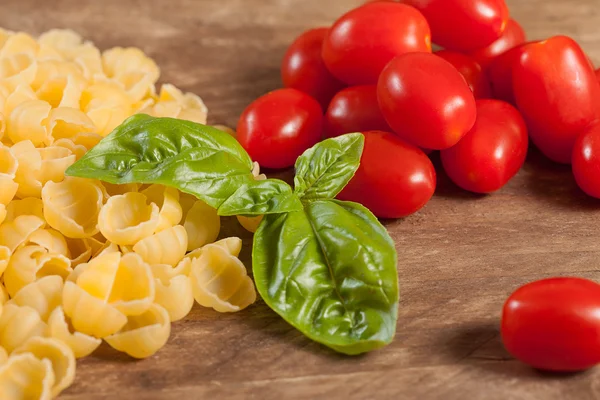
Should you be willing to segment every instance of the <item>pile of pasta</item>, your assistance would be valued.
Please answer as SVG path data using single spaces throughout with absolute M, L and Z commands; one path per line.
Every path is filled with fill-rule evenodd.
M 201 305 L 222 312 L 240 311 L 256 300 L 254 285 L 239 257 L 241 239 L 233 237 L 219 240 L 220 220 L 215 209 L 191 196 L 172 188 L 156 185 L 116 185 L 65 176 L 64 171 L 125 119 L 135 113 L 174 117 L 206 124 L 207 109 L 198 95 L 183 93 L 172 85 L 163 84 L 158 94 L 155 85 L 160 73 L 157 65 L 137 48 L 115 48 L 102 52 L 72 31 L 52 30 L 35 39 L 28 34 L 0 31 L 0 399 L 51 399 L 72 383 L 75 372 L 75 359 L 89 355 L 104 341 L 114 348 L 137 358 L 149 357 L 167 343 L 172 322 L 184 318 L 190 311 L 195 300 Z M 242 221 L 253 230 L 256 223 L 254 219 Z M 257 179 L 263 178 L 255 167 Z

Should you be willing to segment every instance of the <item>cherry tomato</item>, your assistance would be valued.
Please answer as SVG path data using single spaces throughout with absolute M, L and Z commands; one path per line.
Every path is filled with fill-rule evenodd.
M 356 86 L 347 88 L 339 92 L 332 100 L 325 115 L 325 136 L 330 137 L 338 136 L 347 133 L 368 131 L 372 130 L 391 131 L 391 129 L 385 120 L 382 114 L 377 101 L 377 89 L 375 85 L 365 85 L 363 86 Z
M 589 195 L 600 199 L 600 123 L 595 123 L 586 129 L 577 138 L 573 147 L 572 162 L 572 168 L 575 179 L 580 188 Z
M 282 62 L 281 69 L 282 80 L 285 87 L 294 88 L 306 93 L 310 95 L 320 102 L 325 111 L 332 97 L 340 90 L 344 87 L 344 84 L 335 78 L 326 68 L 321 56 L 323 41 L 328 31 L 328 28 L 317 28 L 305 32 L 301 35 L 291 44 L 286 53 Z
M 595 72 L 595 74 L 597 78 L 597 79 L 600 83 L 600 69 L 597 69 Z
M 504 0 L 403 0 L 402 2 L 413 6 L 423 13 L 430 25 L 431 29 L 433 42 L 447 49 L 466 52 L 478 49 L 489 45 L 500 37 L 506 27 L 509 17 L 509 12 Z
M 525 45 L 519 61 L 513 68 L 513 87 L 517 104 L 527 123 L 531 139 L 546 156 L 557 162 L 570 163 L 575 139 L 590 123 L 600 116 L 600 86 L 586 55 L 575 41 L 565 36 L 557 36 L 544 41 Z
M 501 37 L 489 45 L 485 47 L 472 51 L 469 55 L 473 58 L 480 64 L 483 69 L 486 69 L 492 60 L 507 51 L 525 42 L 526 37 L 523 29 L 518 22 L 510 18 Z
M 418 148 L 403 141 L 392 133 L 377 131 L 365 132 L 365 143 L 360 165 L 355 175 L 338 196 L 338 199 L 358 202 L 370 209 L 375 215 L 381 218 L 400 218 L 411 214 L 422 208 L 430 199 L 434 192 L 436 184 L 436 177 L 435 170 L 429 158 Z
M 578 278 L 561 277 L 535 281 L 519 288 L 510 296 L 504 305 L 501 326 L 501 336 L 506 349 L 516 358 L 538 369 L 562 372 L 570 372 L 584 370 L 600 363 L 600 285 L 589 280 Z
M 477 119 L 473 128 L 454 146 L 441 152 L 441 160 L 444 168 L 450 179 L 463 189 L 479 193 L 488 193 L 498 190 L 508 182 L 521 168 L 525 160 L 528 147 L 528 137 L 525 123 L 519 112 L 510 104 L 496 100 L 477 100 Z
M 257 99 L 249 105 L 241 115 L 237 128 L 237 139 L 254 161 L 267 168 L 285 168 L 294 165 L 297 157 L 307 149 L 311 147 L 321 139 L 323 119 L 321 107 L 318 102 L 306 94 L 295 89 L 287 88 L 273 91 Z
M 448 148 L 454 145 L 473 127 L 476 117 L 476 106 L 474 96 L 462 75 L 449 63 L 440 57 L 433 54 L 423 53 L 411 53 L 395 58 L 383 71 L 378 83 L 378 99 L 383 115 L 394 131 L 404 140 L 420 147 L 437 150 Z
M 426 20 L 415 8 L 406 5 L 384 2 L 376 2 L 364 5 L 349 12 L 336 21 L 325 38 L 323 45 L 323 59 L 328 69 L 339 79 L 351 85 L 376 84 L 380 73 L 386 65 L 390 61 L 396 56 L 411 52 L 431 52 L 430 30 Z
M 479 64 L 472 58 L 461 53 L 445 50 L 435 52 L 435 54 L 444 59 L 454 66 L 466 80 L 476 99 L 477 98 L 487 98 L 491 97 L 491 89 L 487 77 Z
M 498 56 L 491 61 L 486 70 L 491 87 L 493 97 L 500 100 L 516 105 L 513 88 L 513 68 L 519 61 L 525 45 L 519 45 L 514 48 Z

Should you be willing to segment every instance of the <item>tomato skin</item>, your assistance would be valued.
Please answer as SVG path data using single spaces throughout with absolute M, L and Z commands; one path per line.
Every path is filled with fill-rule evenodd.
M 486 70 L 491 87 L 493 97 L 500 100 L 516 105 L 516 102 L 513 87 L 513 67 L 519 62 L 524 49 L 525 49 L 525 45 L 520 45 L 500 55 L 491 61 Z
M 589 124 L 600 116 L 600 85 L 586 55 L 573 39 L 563 36 L 557 36 L 544 41 L 525 45 L 520 58 L 513 68 L 513 88 L 517 104 L 527 123 L 532 141 L 548 158 L 560 163 L 570 164 L 575 139 Z
M 504 0 L 402 0 L 402 2 L 413 6 L 423 13 L 430 25 L 431 29 L 433 42 L 447 49 L 463 52 L 467 52 L 487 46 L 499 38 L 505 29 L 509 19 L 509 12 Z
M 505 185 L 521 168 L 526 158 L 528 146 L 528 138 L 526 125 L 518 110 L 509 104 L 498 100 L 477 100 L 477 120 L 473 128 L 453 147 L 441 151 L 441 159 L 444 169 L 452 181 L 460 187 L 466 190 L 478 193 L 488 193 L 496 191 Z
M 330 100 L 338 91 L 342 89 L 345 85 L 334 77 L 327 69 L 321 57 L 322 45 L 329 28 L 316 28 L 302 33 L 289 47 L 282 61 L 281 68 L 282 81 L 285 87 L 294 88 L 308 94 L 316 99 L 322 106 L 324 111 L 326 110 Z
M 436 181 L 436 175 L 434 167 L 427 155 L 418 148 L 401 140 L 393 133 L 377 131 L 364 132 L 365 138 L 365 143 L 360 165 L 355 175 L 338 196 L 342 200 L 358 202 L 371 210 L 379 218 L 400 218 L 411 214 L 422 208 L 430 199 L 435 191 Z
M 536 281 L 520 287 L 510 296 L 504 305 L 501 324 L 501 336 L 505 347 L 514 357 L 538 369 L 562 372 L 573 372 L 588 369 L 600 362 L 600 285 L 589 280 L 579 278 L 561 277 Z
M 510 18 L 505 29 L 501 36 L 496 41 L 485 47 L 472 51 L 469 55 L 479 63 L 483 69 L 486 69 L 493 59 L 513 48 L 524 43 L 525 43 L 526 37 L 525 32 L 518 22 Z
M 578 136 L 573 147 L 572 162 L 572 170 L 576 181 L 578 185 L 584 192 L 593 197 L 600 198 L 600 123 L 593 124 Z
M 338 92 L 331 101 L 326 113 L 324 129 L 326 137 L 334 137 L 347 133 L 369 131 L 374 130 L 391 131 L 380 110 L 377 99 L 377 87 L 374 85 L 363 85 L 350 87 Z
M 480 65 L 472 58 L 464 54 L 447 50 L 441 50 L 434 53 L 435 54 L 452 64 L 461 74 L 466 80 L 476 99 L 491 97 L 491 88 L 487 76 Z
M 269 168 L 285 168 L 294 165 L 297 157 L 303 152 L 318 142 L 322 136 L 322 128 L 323 120 L 321 107 L 318 102 L 308 95 L 295 89 L 286 88 L 273 91 L 260 97 L 250 104 L 241 115 L 237 128 L 237 139 L 253 160 L 258 162 L 261 166 Z
M 595 74 L 597 78 L 597 79 L 600 83 L 600 69 L 597 69 L 595 72 Z
M 410 52 L 431 52 L 431 43 L 429 26 L 423 15 L 414 8 L 406 5 L 386 2 L 374 2 L 362 6 L 350 11 L 337 20 L 331 28 L 324 40 L 322 54 L 324 62 L 333 75 L 342 81 L 350 85 L 376 84 L 381 70 L 395 57 Z
M 378 101 L 385 119 L 395 132 L 404 140 L 423 148 L 438 150 L 448 148 L 454 145 L 473 127 L 476 117 L 476 106 L 474 96 L 462 75 L 449 63 L 437 55 L 424 53 L 411 53 L 396 58 L 383 70 L 378 83 Z

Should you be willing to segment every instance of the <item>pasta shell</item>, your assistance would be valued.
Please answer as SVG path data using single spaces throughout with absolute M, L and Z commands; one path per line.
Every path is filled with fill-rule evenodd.
M 155 278 L 160 279 L 166 282 L 170 281 L 173 277 L 177 276 L 182 275 L 188 276 L 191 269 L 192 261 L 190 258 L 186 257 L 180 261 L 175 268 L 173 266 L 166 264 L 152 264 L 151 269 L 152 273 Z
M 188 276 L 182 275 L 178 275 L 166 281 L 159 279 L 155 279 L 156 293 L 155 303 L 163 307 L 167 310 L 171 322 L 182 319 L 189 314 L 192 308 L 194 301 L 192 290 L 191 282 Z
M 7 213 L 6 217 L 5 222 L 11 222 L 20 216 L 25 215 L 32 215 L 37 217 L 42 220 L 44 220 L 43 211 L 43 204 L 41 199 L 32 197 L 28 197 L 20 200 L 14 200 L 9 203 L 7 207 Z
M 73 61 L 80 67 L 83 72 L 84 76 L 88 79 L 92 79 L 93 77 L 103 73 L 102 70 L 101 56 L 99 50 L 91 44 L 85 44 L 79 48 Z
M 17 88 L 20 85 L 30 85 L 35 78 L 37 67 L 37 63 L 35 59 L 32 55 L 21 52 L 19 53 L 4 57 L 0 56 L 0 79 L 2 79 L 4 84 L 13 89 Z
M 188 246 L 187 250 L 190 251 L 215 241 L 219 234 L 221 228 L 219 215 L 217 214 L 217 210 L 199 199 L 192 207 L 187 214 L 185 219 L 184 226 L 188 236 Z
M 65 389 L 73 383 L 75 376 L 75 358 L 73 352 L 69 346 L 58 340 L 53 338 L 33 337 L 20 347 L 15 350 L 13 354 L 31 354 L 40 360 L 48 360 L 51 364 L 55 380 L 51 391 L 53 396 L 57 396 Z
M 4 110 L 3 114 L 8 118 L 11 114 L 14 109 L 21 104 L 27 101 L 34 100 L 38 100 L 36 95 L 31 88 L 29 84 L 25 83 L 20 83 L 10 94 L 6 99 L 4 103 Z
M 47 333 L 47 326 L 41 319 L 39 315 L 33 308 L 25 306 L 20 306 L 9 303 L 3 306 L 2 314 L 0 316 L 0 345 L 9 353 L 23 344 L 32 337 L 43 336 Z
M 81 86 L 75 77 L 71 75 L 67 76 L 48 80 L 36 91 L 37 98 L 50 104 L 53 108 L 62 107 L 67 107 L 78 108 L 82 90 Z
M 56 140 L 53 144 L 53 146 L 58 147 L 62 147 L 69 150 L 75 157 L 76 160 L 79 160 L 88 150 L 87 148 L 81 145 L 76 144 L 70 139 L 63 138 Z
M 19 163 L 15 178 L 15 182 L 19 184 L 16 195 L 21 198 L 30 197 L 40 197 L 42 188 L 42 184 L 39 180 L 39 174 L 42 167 L 42 156 L 38 150 L 31 141 L 25 140 L 13 145 L 11 149 Z
M 228 237 L 215 242 L 206 246 L 217 246 L 221 247 L 234 257 L 238 257 L 241 251 L 242 247 L 242 240 L 237 237 Z M 186 258 L 192 259 L 200 256 L 204 248 L 204 247 L 195 250 L 187 254 Z
M 141 191 L 147 198 L 149 202 L 155 203 L 160 208 L 160 221 L 156 231 L 160 231 L 176 225 L 181 221 L 182 215 L 182 209 L 179 203 L 179 191 L 173 188 L 154 184 Z
M 154 83 L 153 76 L 147 72 L 139 71 L 130 71 L 118 75 L 118 76 L 113 79 L 120 84 L 131 99 L 132 101 L 136 102 L 140 101 L 154 90 Z
M 4 103 L 5 99 L 0 95 L 0 140 L 2 140 L 4 136 L 6 129 L 6 118 L 3 113 Z
M 8 354 L 4 348 L 2 347 L 0 347 L 0 367 L 8 361 Z
M 79 265 L 88 261 L 92 256 L 92 249 L 90 243 L 87 239 L 76 239 L 65 237 L 65 238 L 69 252 L 69 256 L 71 263 L 72 269 Z
M 20 215 L 10 222 L 0 225 L 0 246 L 5 246 L 9 248 L 12 253 L 19 246 L 27 241 L 32 233 L 45 225 L 45 221 L 37 216 L 31 215 Z
M 3 205 L 5 204 L 0 204 L 0 223 L 1 225 L 4 221 L 7 213 L 6 208 L 7 207 Z
M 47 145 L 51 144 L 52 139 L 47 133 L 43 123 L 48 117 L 52 108 L 50 104 L 41 100 L 30 100 L 22 103 L 15 107 L 9 115 L 7 122 L 6 133 L 9 139 L 14 143 L 29 139 L 35 146 Z
M 0 177 L 5 177 L 11 179 L 11 180 L 15 178 L 18 167 L 18 160 L 12 152 L 10 148 L 1 144 L 0 145 Z
M 239 215 L 237 216 L 236 216 L 238 221 L 243 228 L 252 233 L 255 233 L 263 218 L 263 216 L 261 215 L 254 217 L 248 217 Z
M 184 256 L 188 247 L 188 243 L 186 230 L 180 224 L 138 241 L 133 247 L 133 251 L 141 256 L 144 261 L 153 264 L 167 264 L 174 267 Z
M 171 326 L 168 312 L 162 307 L 154 303 L 147 311 L 140 315 L 129 317 L 126 325 L 117 333 L 106 337 L 105 340 L 110 346 L 135 358 L 145 358 L 153 355 L 166 344 L 170 334 Z
M 83 333 L 75 331 L 69 327 L 69 322 L 65 315 L 62 307 L 58 306 L 50 315 L 48 319 L 48 332 L 50 336 L 63 342 L 71 348 L 76 358 L 79 358 L 87 356 L 94 352 L 100 345 L 102 340 Z
M 127 317 L 114 307 L 91 295 L 74 283 L 67 280 L 65 284 L 63 292 L 63 306 L 64 312 L 70 319 L 75 330 L 97 338 L 103 338 L 119 331 L 127 322 Z
M 7 267 L 11 256 L 12 254 L 11 250 L 8 247 L 4 246 L 0 246 L 0 276 L 3 274 Z M 2 286 L 2 291 L 6 291 L 3 285 Z M 2 305 L 5 301 L 1 301 Z
M 100 212 L 98 218 L 98 225 L 103 235 L 110 241 L 119 245 L 133 245 L 140 240 L 153 234 L 159 223 L 159 209 L 157 205 L 153 203 L 147 204 L 147 198 L 143 193 L 131 192 L 123 195 L 114 196 L 110 198 Z
M 92 148 L 96 145 L 102 140 L 102 136 L 95 133 L 87 132 L 82 132 L 75 135 L 72 140 L 76 145 L 80 145 L 88 149 L 88 150 Z
M 14 197 L 18 190 L 19 186 L 18 184 L 8 177 L 0 176 L 0 204 L 7 206 Z
M 138 192 L 139 185 L 135 183 L 121 184 L 118 185 L 105 182 L 102 182 L 102 186 L 103 185 L 109 197 L 118 195 L 122 195 L 131 192 Z
M 149 76 L 150 81 L 153 83 L 157 81 L 160 73 L 159 69 L 155 62 L 145 54 L 139 48 L 128 48 L 116 47 L 105 51 L 102 55 L 102 63 L 104 72 L 108 78 L 116 77 L 133 72 L 138 72 Z
M 67 237 L 76 238 L 88 238 L 99 232 L 97 223 L 103 200 L 103 194 L 101 188 L 91 180 L 72 177 L 66 177 L 61 183 L 47 182 L 42 191 L 42 199 L 44 206 L 44 215 L 49 225 Z
M 242 310 L 256 301 L 256 294 L 253 282 L 247 275 L 246 269 L 239 259 L 230 254 L 220 246 L 207 245 L 198 258 L 193 259 L 190 275 L 194 297 L 199 304 L 206 307 L 210 307 L 220 312 L 233 312 Z
M 73 63 L 57 59 L 48 59 L 44 60 L 38 60 L 36 73 L 35 77 L 30 86 L 33 91 L 39 90 L 46 82 L 62 78 L 65 79 L 69 77 L 75 80 L 80 88 L 87 84 L 82 74 L 81 68 Z
M 59 232 L 50 228 L 38 229 L 30 235 L 25 245 L 32 244 L 42 247 L 48 250 L 48 252 L 62 255 L 68 258 L 69 256 L 69 250 L 64 236 Z
M 34 57 L 38 51 L 39 45 L 37 41 L 33 37 L 26 33 L 19 32 L 12 35 L 8 37 L 0 51 L 0 58 L 3 58 L 15 55 L 23 54 L 32 57 Z
M 51 363 L 48 359 L 40 360 L 30 353 L 10 356 L 6 363 L 0 366 L 0 398 L 7 400 L 33 399 L 38 400 L 50 400 L 52 396 L 51 391 L 55 381 Z
M 77 285 L 91 295 L 103 301 L 107 302 L 111 293 L 119 267 L 121 259 L 121 254 L 118 252 L 104 254 L 103 256 L 94 258 L 83 269 L 83 265 L 78 268 L 81 272 L 76 280 Z
M 15 304 L 19 306 L 27 306 L 35 309 L 45 322 L 53 310 L 60 305 L 62 300 L 63 280 L 60 276 L 55 275 L 53 276 L 46 276 L 25 286 L 19 290 L 11 300 Z
M 53 29 L 41 34 L 38 40 L 40 45 L 46 45 L 54 48 L 61 53 L 62 53 L 65 58 L 71 59 L 74 54 L 82 44 L 82 39 L 80 35 L 74 31 L 66 29 Z
M 65 138 L 70 139 L 82 132 L 93 132 L 95 128 L 93 121 L 84 113 L 77 108 L 65 107 L 61 107 L 52 109 L 46 121 L 45 127 L 49 134 L 55 139 L 61 139 Z
M 184 93 L 173 85 L 169 84 L 162 84 L 159 97 L 159 101 L 174 101 L 180 105 L 184 111 L 188 112 L 190 115 L 194 115 L 194 119 L 189 120 L 202 124 L 206 124 L 206 117 L 208 110 L 206 106 L 200 97 L 192 93 Z M 181 116 L 180 116 L 181 119 L 187 119 Z
M 48 253 L 47 249 L 39 246 L 26 246 L 15 251 L 12 256 L 4 273 L 4 282 L 7 290 L 12 298 L 22 288 L 42 277 L 50 275 L 57 275 L 64 279 L 70 274 L 72 270 L 69 259 L 64 256 L 57 254 Z

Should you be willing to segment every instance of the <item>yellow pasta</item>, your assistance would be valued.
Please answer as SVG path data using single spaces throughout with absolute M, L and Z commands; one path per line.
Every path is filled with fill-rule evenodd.
M 46 321 L 53 310 L 60 305 L 62 301 L 63 279 L 57 275 L 46 276 L 23 287 L 12 297 L 11 302 L 19 306 L 27 306 L 32 308 L 38 312 L 42 320 Z
M 14 197 L 18 190 L 19 185 L 10 178 L 5 176 L 0 176 L 0 204 L 4 206 L 8 205 L 9 203 Z
M 74 238 L 65 237 L 65 241 L 66 241 L 69 252 L 69 258 L 71 263 L 72 269 L 79 265 L 87 262 L 91 258 L 93 253 L 90 243 L 88 239 Z
M 173 188 L 160 185 L 151 185 L 140 192 L 145 195 L 148 201 L 156 204 L 160 208 L 159 215 L 160 221 L 155 231 L 160 231 L 171 227 L 178 224 L 181 220 L 182 216 L 182 208 L 179 202 L 179 191 Z
M 30 235 L 25 245 L 32 244 L 42 247 L 48 250 L 48 252 L 62 255 L 68 258 L 70 254 L 65 237 L 59 232 L 50 228 L 44 228 L 37 230 Z
M 26 33 L 21 32 L 15 33 L 9 36 L 4 43 L 0 51 L 0 58 L 8 57 L 9 56 L 19 54 L 27 54 L 31 56 L 35 56 L 39 48 L 39 44 L 33 37 Z
M 8 247 L 4 246 L 0 246 L 0 276 L 3 274 L 7 267 L 11 256 L 12 252 Z M 2 288 L 3 294 L 5 289 L 3 285 Z M 1 302 L 4 303 L 4 301 Z
M 56 140 L 53 144 L 53 146 L 58 147 L 62 147 L 69 150 L 71 154 L 74 155 L 76 160 L 78 160 L 89 150 L 85 146 L 78 144 L 74 143 L 73 140 L 65 138 Z
M 8 354 L 4 348 L 2 347 L 0 347 L 0 366 L 1 366 L 7 362 L 8 358 Z
M 12 252 L 22 244 L 26 242 L 32 233 L 45 225 L 45 220 L 34 215 L 22 215 L 17 217 L 13 220 L 7 223 L 0 224 L 0 246 L 5 246 L 9 248 L 11 252 Z
M 46 359 L 41 360 L 28 353 L 11 356 L 4 364 L 0 366 L 0 397 L 4 400 L 21 400 L 25 399 L 46 400 L 50 400 L 52 388 L 54 386 L 55 380 L 51 362 Z
M 12 111 L 18 106 L 23 103 L 27 101 L 33 100 L 37 100 L 37 96 L 29 84 L 25 83 L 20 83 L 6 98 L 4 102 L 4 108 L 3 113 L 6 119 L 11 115 Z
M 9 147 L 5 146 L 0 143 L 0 177 L 4 177 L 14 179 L 18 168 L 18 161 L 17 159 Z
M 216 209 L 212 207 L 200 200 L 197 200 L 188 212 L 184 223 L 184 227 L 187 233 L 188 239 L 188 252 L 209 243 L 214 242 L 218 237 L 220 230 L 220 219 Z
M 206 307 L 210 307 L 220 312 L 233 312 L 241 310 L 256 301 L 256 294 L 252 280 L 247 275 L 246 268 L 237 257 L 233 256 L 220 246 L 207 245 L 198 258 L 193 259 L 190 275 L 194 297 L 199 304 Z
M 162 102 L 174 102 L 180 106 L 181 110 L 176 117 L 179 118 L 184 119 L 203 124 L 206 124 L 207 109 L 201 98 L 192 93 L 183 93 L 173 85 L 169 84 L 163 84 L 159 96 L 159 104 Z
M 42 122 L 47 119 L 52 108 L 50 104 L 41 100 L 30 100 L 22 103 L 15 107 L 9 115 L 7 122 L 6 134 L 11 141 L 15 143 L 25 140 L 30 140 L 36 146 L 51 144 L 52 138 L 47 132 Z
M 229 237 L 220 240 L 216 242 L 210 244 L 210 246 L 217 246 L 221 247 L 234 257 L 238 257 L 241 251 L 242 247 L 242 240 L 237 237 Z M 192 259 L 196 258 L 200 256 L 204 248 L 199 248 L 191 252 L 186 255 L 186 258 Z
M 176 267 L 166 264 L 153 264 L 150 266 L 152 273 L 155 278 L 160 279 L 166 282 L 170 281 L 173 277 L 177 276 L 182 275 L 188 276 L 191 269 L 192 263 L 192 259 L 188 257 L 185 257 L 178 263 Z
M 4 221 L 7 213 L 6 208 L 7 207 L 3 204 L 0 204 L 0 223 L 1 225 Z
M 185 275 L 177 275 L 168 280 L 155 279 L 156 292 L 155 303 L 165 308 L 168 313 L 171 322 L 179 320 L 188 315 L 192 308 L 194 300 L 190 278 Z
M 103 338 L 119 331 L 127 322 L 127 317 L 113 306 L 89 294 L 83 289 L 73 282 L 67 281 L 64 286 L 63 293 L 63 306 L 64 312 L 70 319 L 75 330 L 97 338 Z
M 7 87 L 13 89 L 21 85 L 30 85 L 35 78 L 37 67 L 37 63 L 32 55 L 23 53 L 18 53 L 9 56 L 3 57 L 0 56 L 0 78 Z
M 135 358 L 145 358 L 154 354 L 165 345 L 170 334 L 171 325 L 168 312 L 162 307 L 154 303 L 147 311 L 140 315 L 129 317 L 125 326 L 119 332 L 105 338 L 105 340 L 111 347 L 124 352 Z
M 118 185 L 116 184 L 111 184 L 106 182 L 102 182 L 103 187 L 104 187 L 107 194 L 110 197 L 118 195 L 122 195 L 129 192 L 138 192 L 139 185 L 135 183 L 123 184 Z
M 175 267 L 184 256 L 188 247 L 188 240 L 185 228 L 180 225 L 170 228 L 159 232 L 151 236 L 145 238 L 136 243 L 133 247 L 133 251 L 141 256 L 147 262 L 153 264 L 169 264 Z
M 43 336 L 47 333 L 47 326 L 43 321 L 35 309 L 27 306 L 20 306 L 8 303 L 4 305 L 0 317 L 0 345 L 10 353 L 15 349 L 23 344 L 32 337 Z
M 57 182 L 62 181 L 65 177 L 64 173 L 67 168 L 75 162 L 76 156 L 72 153 L 70 149 L 60 146 L 55 146 L 53 145 L 49 147 L 37 149 L 41 157 L 41 168 L 38 174 L 38 179 L 43 186 L 48 181 Z
M 86 334 L 73 330 L 69 325 L 69 321 L 65 315 L 62 306 L 57 306 L 48 318 L 48 333 L 50 337 L 57 339 L 61 341 L 71 348 L 76 358 L 88 356 L 100 346 L 102 340 Z
M 14 221 L 18 217 L 24 215 L 32 215 L 37 217 L 42 220 L 44 220 L 43 211 L 43 204 L 41 199 L 32 197 L 28 197 L 20 200 L 14 200 L 9 203 L 7 207 L 7 213 L 5 221 L 6 223 Z
M 140 240 L 153 234 L 158 226 L 159 222 L 159 209 L 157 205 L 153 203 L 147 204 L 147 198 L 143 193 L 131 192 L 123 195 L 112 196 L 106 203 L 100 212 L 98 219 L 98 225 L 101 232 L 108 240 L 116 244 L 123 245 L 133 245 Z
M 56 140 L 65 138 L 70 139 L 83 132 L 93 132 L 95 128 L 93 121 L 84 113 L 79 108 L 65 107 L 53 108 L 50 112 L 45 124 L 45 128 L 52 137 Z
M 134 72 L 138 72 L 146 74 L 150 76 L 153 83 L 157 81 L 160 73 L 159 69 L 153 60 L 145 55 L 140 49 L 134 48 L 126 48 L 116 47 L 103 52 L 102 59 L 103 69 L 107 77 L 115 77 L 124 74 Z
M 67 277 L 72 271 L 70 260 L 66 257 L 59 254 L 49 253 L 48 250 L 40 246 L 35 246 L 29 245 L 16 250 L 11 257 L 7 267 L 4 273 L 4 282 L 7 290 L 11 297 L 15 295 L 20 289 L 42 277 L 50 275 L 57 275 L 63 279 Z
M 19 163 L 15 178 L 15 182 L 19 184 L 16 195 L 21 198 L 30 197 L 40 197 L 42 188 L 42 184 L 39 179 L 40 170 L 42 169 L 42 157 L 38 149 L 37 150 L 31 141 L 27 140 L 18 143 L 12 146 L 11 150 L 17 159 Z
M 49 225 L 67 237 L 76 238 L 88 238 L 99 232 L 97 219 L 103 204 L 103 194 L 99 185 L 90 180 L 72 177 L 67 177 L 61 183 L 47 182 L 42 191 L 42 197 L 44 208 L 44 216 Z

